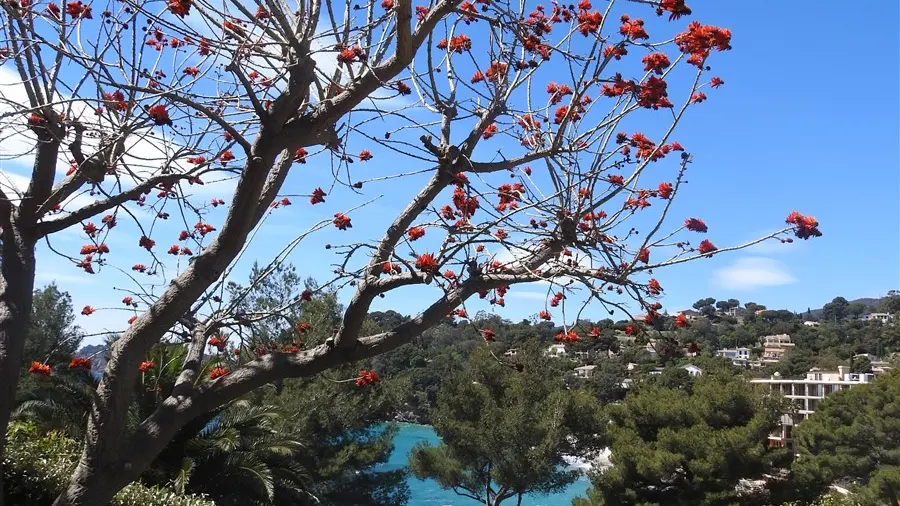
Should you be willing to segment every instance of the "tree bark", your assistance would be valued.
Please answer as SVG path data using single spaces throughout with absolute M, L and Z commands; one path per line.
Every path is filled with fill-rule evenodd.
M 34 254 L 34 239 L 23 236 L 16 226 L 8 226 L 3 228 L 2 264 L 0 268 L 0 324 L 0 426 L 3 430 L 0 440 L 0 457 L 4 454 L 6 431 L 15 401 L 19 373 L 22 365 L 26 331 L 31 317 L 35 271 Z M 0 459 L 0 506 L 4 505 L 4 496 L 2 459 Z

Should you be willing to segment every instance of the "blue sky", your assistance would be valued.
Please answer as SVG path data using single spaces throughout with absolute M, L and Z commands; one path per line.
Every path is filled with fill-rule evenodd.
M 797 311 L 820 306 L 840 294 L 850 299 L 883 295 L 889 289 L 900 288 L 900 210 L 897 197 L 900 186 L 900 98 L 900 44 L 897 23 L 900 13 L 895 2 L 867 2 L 854 5 L 853 13 L 816 2 L 783 2 L 752 10 L 743 2 L 689 1 L 699 21 L 731 28 L 733 51 L 713 56 L 714 73 L 727 83 L 717 90 L 707 90 L 709 101 L 691 109 L 674 137 L 696 156 L 672 215 L 702 217 L 710 227 L 709 237 L 719 246 L 742 243 L 782 227 L 786 214 L 795 209 L 818 218 L 824 237 L 787 245 L 768 243 L 747 250 L 670 268 L 655 274 L 665 288 L 664 304 L 670 311 L 686 307 L 701 297 L 734 298 Z M 380 237 L 387 223 L 425 181 L 425 175 L 405 179 L 366 186 L 363 198 L 341 189 L 326 197 L 326 205 L 310 207 L 303 197 L 292 198 L 296 205 L 273 211 L 256 240 L 235 267 L 232 279 L 243 281 L 252 260 L 269 261 L 294 235 L 368 199 L 377 198 L 373 203 L 353 213 L 353 236 L 328 228 L 297 247 L 289 257 L 304 274 L 327 280 L 334 256 L 321 245 Z M 72 294 L 77 311 L 88 303 L 102 310 L 88 318 L 79 316 L 78 323 L 90 331 L 122 329 L 128 316 L 119 302 L 125 292 L 116 288 L 134 289 L 127 277 L 112 271 L 91 277 L 41 247 L 37 285 L 55 280 Z M 317 185 L 327 189 L 332 176 L 327 162 L 295 166 L 285 189 L 286 194 L 306 194 Z M 540 288 L 512 289 L 506 306 L 496 312 L 515 321 L 541 310 Z M 417 167 L 372 143 L 375 160 L 354 166 L 354 179 Z M 376 302 L 374 309 L 394 309 L 403 313 L 416 313 L 436 292 L 419 288 L 404 290 Z M 148 260 L 133 236 L 117 229 L 106 241 L 114 251 L 123 251 L 115 261 L 127 270 L 131 264 Z M 53 237 L 53 246 L 74 254 L 85 241 L 80 230 L 70 229 Z M 221 197 L 229 202 L 228 183 L 197 189 L 199 198 Z M 13 175 L 27 176 L 26 164 L 6 162 L 2 169 Z M 607 316 L 598 307 L 583 314 L 595 320 Z M 219 208 L 207 221 L 220 225 L 225 211 Z M 171 243 L 157 238 L 160 257 Z M 178 269 L 174 257 L 167 268 Z

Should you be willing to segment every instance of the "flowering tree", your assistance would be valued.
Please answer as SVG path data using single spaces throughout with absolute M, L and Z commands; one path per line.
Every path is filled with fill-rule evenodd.
M 464 319 L 469 298 L 503 306 L 505 293 L 515 284 L 537 282 L 550 287 L 541 318 L 557 307 L 573 323 L 589 302 L 624 310 L 623 300 L 636 300 L 650 324 L 658 315 L 662 285 L 647 274 L 656 269 L 773 239 L 820 236 L 815 220 L 792 212 L 784 228 L 749 244 L 719 249 L 707 238 L 695 245 L 690 234 L 708 232 L 700 218 L 666 220 L 692 156 L 671 136 L 682 116 L 725 81 L 709 74 L 710 54 L 730 49 L 730 31 L 680 19 L 693 13 L 681 0 L 639 0 L 624 4 L 530 5 L 492 0 L 437 0 L 414 7 L 409 0 L 369 3 L 179 0 L 99 3 L 4 0 L 0 68 L 4 84 L 0 123 L 5 156 L 30 163 L 31 177 L 9 177 L 0 200 L 2 236 L 2 289 L 0 299 L 0 424 L 8 421 L 34 285 L 36 246 L 42 240 L 86 274 L 127 276 L 135 285 L 122 302 L 134 314 L 113 346 L 90 418 L 83 457 L 58 505 L 101 504 L 142 473 L 177 430 L 195 417 L 271 381 L 310 375 L 395 348 L 449 316 Z M 309 322 L 286 322 L 282 312 L 241 314 L 239 297 L 225 297 L 225 279 L 265 218 L 292 204 L 291 196 L 314 206 L 343 206 L 295 236 L 272 260 L 276 265 L 302 241 L 309 248 L 317 234 L 332 226 L 347 236 L 340 246 L 326 245 L 336 276 L 321 287 L 354 292 L 335 334 L 316 346 L 301 344 Z M 155 367 L 146 356 L 155 345 L 187 342 L 189 351 L 173 393 L 133 431 L 126 426 L 129 401 L 139 375 Z M 364 317 L 375 299 L 411 287 L 431 288 L 432 297 L 417 316 L 382 334 L 362 335 Z M 422 185 L 403 209 L 381 223 L 381 238 L 354 224 L 382 187 L 399 199 L 401 181 Z M 107 242 L 124 235 L 145 261 L 121 266 Z M 65 229 L 78 229 L 87 240 L 78 252 L 56 247 L 51 239 Z M 277 343 L 274 321 L 296 326 L 297 341 Z M 590 338 L 592 330 L 565 327 L 560 341 Z M 210 358 L 219 362 L 211 378 L 199 378 L 200 364 Z M 330 183 L 308 188 L 308 174 L 328 174 Z M 309 291 L 284 303 L 285 308 L 311 300 Z M 642 336 L 649 327 L 637 320 L 628 332 Z M 356 383 L 365 386 L 378 378 L 367 370 Z M 204 185 L 232 192 L 210 197 Z M 652 43 L 650 24 L 666 35 Z

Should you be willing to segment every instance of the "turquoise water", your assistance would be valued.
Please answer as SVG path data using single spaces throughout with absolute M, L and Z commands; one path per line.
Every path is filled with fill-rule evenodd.
M 409 482 L 411 496 L 408 506 L 476 506 L 480 503 L 469 498 L 460 496 L 449 490 L 443 490 L 432 480 L 421 481 L 411 476 Z M 398 434 L 394 441 L 395 448 L 386 468 L 398 468 L 406 465 L 408 461 L 408 455 L 414 445 L 421 441 L 427 441 L 437 445 L 439 439 L 431 427 L 419 425 L 402 424 Z M 544 496 L 533 496 L 524 498 L 521 506 L 570 506 L 573 498 L 584 495 L 590 483 L 587 478 L 582 477 L 562 493 Z M 511 499 L 503 504 L 515 505 L 515 501 Z

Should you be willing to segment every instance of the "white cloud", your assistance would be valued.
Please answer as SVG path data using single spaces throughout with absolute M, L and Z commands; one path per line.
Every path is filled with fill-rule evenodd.
M 715 283 L 720 287 L 731 290 L 752 290 L 763 287 L 781 286 L 795 283 L 796 279 L 791 274 L 782 262 L 767 257 L 745 257 L 737 260 L 730 266 L 715 270 L 713 274 Z

